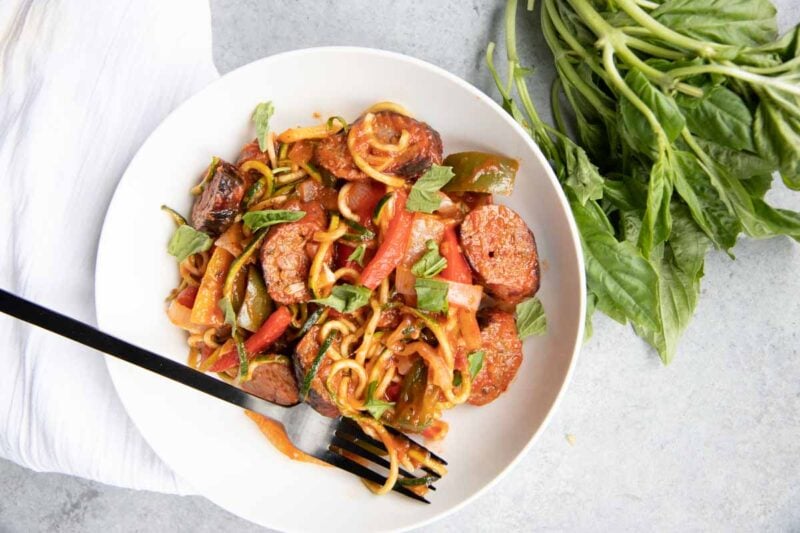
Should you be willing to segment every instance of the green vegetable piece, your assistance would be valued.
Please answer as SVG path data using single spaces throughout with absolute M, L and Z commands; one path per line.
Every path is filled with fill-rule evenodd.
M 448 303 L 447 298 L 449 286 L 446 282 L 432 279 L 416 278 L 415 283 L 415 289 L 417 297 L 417 307 L 422 310 L 428 311 L 445 313 L 448 309 Z
M 417 359 L 404 377 L 396 404 L 391 425 L 404 432 L 419 432 L 427 428 L 434 421 L 436 408 L 439 399 L 440 389 L 429 382 L 428 377 L 427 367 L 423 360 Z
M 304 378 L 299 391 L 299 396 L 302 401 L 305 401 L 310 390 L 312 381 L 317 374 L 320 366 L 325 355 L 335 339 L 338 333 L 338 330 L 332 330 L 324 340 L 319 349 L 317 354 Z
M 368 303 L 371 295 L 371 291 L 364 287 L 345 284 L 334 286 L 330 295 L 325 298 L 312 300 L 313 302 L 333 308 L 342 313 L 350 313 L 362 307 Z
M 206 172 L 200 182 L 190 190 L 191 194 L 198 195 L 202 193 L 204 189 L 206 184 L 212 179 L 220 163 L 221 159 L 213 155 L 211 162 L 207 168 Z
M 256 332 L 272 311 L 272 301 L 268 294 L 264 280 L 256 267 L 252 265 L 248 268 L 247 275 L 247 281 L 244 299 L 237 316 L 237 322 L 240 327 L 251 332 Z
M 249 360 L 247 352 L 240 334 L 237 328 L 234 327 L 233 333 L 232 335 L 237 349 L 237 353 L 239 360 L 239 370 L 238 375 L 239 379 L 243 379 L 247 377 L 248 373 Z
M 182 225 L 188 224 L 187 220 L 175 210 L 165 205 L 161 205 L 161 210 L 168 213 L 178 227 Z
M 376 380 L 369 383 L 367 391 L 367 399 L 364 406 L 367 410 L 375 419 L 380 420 L 386 411 L 393 408 L 395 406 L 395 402 L 388 402 L 381 400 L 375 398 L 375 393 L 378 383 Z
M 306 321 L 302 326 L 298 332 L 297 338 L 301 338 L 318 322 L 324 311 L 324 308 L 318 308 L 309 315 Z
M 447 260 L 439 254 L 439 245 L 433 240 L 428 240 L 426 243 L 427 252 L 412 266 L 411 271 L 417 278 L 430 278 L 437 275 L 447 267 Z
M 515 318 L 518 336 L 523 339 L 533 335 L 542 335 L 546 333 L 547 329 L 547 325 L 545 312 L 540 300 L 534 297 L 525 300 L 516 305 Z
M 178 262 L 182 262 L 191 255 L 205 251 L 211 248 L 213 241 L 210 236 L 193 228 L 185 223 L 177 228 L 169 242 L 167 249 L 169 254 L 175 256 Z
M 515 178 L 520 164 L 517 160 L 496 154 L 471 151 L 451 154 L 445 158 L 442 165 L 451 167 L 454 174 L 453 178 L 443 186 L 442 190 L 449 192 L 470 192 L 496 194 L 508 196 L 513 192 Z
M 289 210 L 263 210 L 261 211 L 252 211 L 244 214 L 243 218 L 244 224 L 254 231 L 256 231 L 277 224 L 297 221 L 303 218 L 307 214 L 303 211 Z
M 480 371 L 482 369 L 485 355 L 485 352 L 482 350 L 478 350 L 470 353 L 467 357 L 468 362 L 469 366 L 469 370 L 471 378 L 474 379 Z
M 410 191 L 406 205 L 407 211 L 415 211 L 419 212 L 432 213 L 439 208 L 441 201 L 439 190 L 449 182 L 454 176 L 452 169 L 446 166 L 432 165 L 430 169 L 421 177 L 415 182 Z
M 267 135 L 269 131 L 269 122 L 275 111 L 274 105 L 271 101 L 259 103 L 252 114 L 252 119 L 255 126 L 257 138 L 261 152 L 265 152 L 267 148 Z
M 356 262 L 358 265 L 363 266 L 364 255 L 366 248 L 364 243 L 358 245 L 348 257 L 348 261 Z
M 371 240 L 375 238 L 375 233 L 364 226 L 355 221 L 347 219 L 342 217 L 343 222 L 355 231 L 356 236 L 355 240 L 363 241 L 367 241 Z
M 377 203 L 372 216 L 373 223 L 377 226 L 384 209 L 388 202 L 392 197 L 392 193 L 387 193 Z

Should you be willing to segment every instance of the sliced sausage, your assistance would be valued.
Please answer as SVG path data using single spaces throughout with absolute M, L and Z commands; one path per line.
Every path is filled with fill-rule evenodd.
M 483 405 L 491 402 L 506 390 L 515 376 L 522 361 L 522 343 L 518 336 L 514 316 L 509 313 L 495 309 L 491 309 L 479 318 L 483 324 L 481 330 L 482 349 L 484 353 L 483 365 L 473 381 L 468 402 L 474 405 Z
M 382 171 L 411 179 L 417 179 L 434 164 L 441 164 L 443 147 L 440 135 L 427 124 L 394 112 L 385 111 L 376 113 L 373 128 L 375 136 L 381 143 L 390 144 L 396 144 L 400 139 L 403 131 L 407 131 L 409 135 L 408 147 L 393 158 L 391 164 Z M 377 150 L 378 155 L 383 153 Z
M 349 181 L 354 181 L 363 180 L 369 178 L 355 164 L 347 146 L 347 133 L 341 132 L 334 135 L 329 136 L 323 139 L 317 144 L 314 155 L 315 162 L 335 177 Z
M 254 140 L 243 147 L 237 160 L 237 166 L 241 166 L 245 162 L 252 160 L 255 160 L 263 163 L 269 165 L 269 157 L 267 153 L 261 151 L 257 140 Z
M 271 229 L 261 248 L 260 257 L 262 268 L 270 297 L 279 304 L 291 304 L 307 302 L 311 299 L 312 295 L 307 285 L 310 267 L 317 247 L 311 240 L 315 232 L 326 230 L 326 214 L 319 202 L 303 202 L 293 201 L 285 204 L 284 209 L 305 211 L 307 215 L 295 222 L 280 224 Z
M 326 355 L 319 366 L 317 373 L 313 378 L 305 401 L 321 414 L 333 418 L 339 416 L 340 412 L 331 399 L 325 385 L 332 363 L 332 359 Z M 307 374 L 310 370 L 322 344 L 319 338 L 321 326 L 313 326 L 295 348 L 293 359 L 296 378 L 298 383 L 302 386 Z M 333 385 L 337 387 L 340 380 L 337 376 Z
M 236 167 L 221 160 L 212 178 L 206 183 L 202 192 L 196 200 L 191 213 L 191 222 L 195 229 L 205 232 L 213 236 L 217 236 L 224 232 L 233 222 L 240 211 L 240 204 L 246 191 L 247 185 L 245 179 L 241 176 Z
M 536 245 L 533 234 L 519 215 L 507 207 L 500 205 L 484 205 L 472 211 L 465 218 L 460 229 L 461 242 L 466 258 L 476 273 L 481 284 L 497 299 L 506 304 L 515 304 L 536 292 L 539 286 L 539 266 Z
M 290 406 L 299 403 L 299 392 L 291 362 L 286 358 L 281 356 L 272 360 L 259 363 L 250 363 L 259 365 L 253 371 L 252 378 L 242 383 L 242 388 L 248 392 L 271 402 L 286 406 Z

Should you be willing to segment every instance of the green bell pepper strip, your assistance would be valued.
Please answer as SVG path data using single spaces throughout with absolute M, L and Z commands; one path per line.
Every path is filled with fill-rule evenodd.
M 503 195 L 507 196 L 512 193 L 515 179 L 519 164 L 517 160 L 500 155 L 472 151 L 450 154 L 445 159 L 442 165 L 451 167 L 455 176 L 441 189 L 446 192 L 471 192 Z

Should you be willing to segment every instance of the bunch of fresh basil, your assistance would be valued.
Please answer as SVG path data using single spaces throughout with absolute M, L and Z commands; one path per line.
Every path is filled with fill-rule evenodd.
M 674 357 L 678 340 L 696 308 L 706 251 L 712 246 L 729 253 L 741 233 L 758 238 L 787 235 L 800 240 L 800 214 L 770 206 L 764 199 L 776 172 L 790 189 L 800 190 L 800 26 L 778 38 L 774 6 L 767 0 L 542 0 L 541 30 L 552 52 L 558 76 L 550 94 L 555 127 L 543 122 L 533 105 L 524 80 L 529 71 L 521 67 L 517 56 L 515 28 L 516 0 L 509 0 L 506 7 L 506 39 L 509 79 L 501 82 L 492 60 L 493 44 L 489 46 L 488 63 L 503 98 L 504 107 L 530 132 L 552 164 L 567 195 L 581 233 L 586 263 L 589 301 L 588 326 L 595 307 L 621 323 L 631 322 L 636 332 L 656 349 L 666 364 Z

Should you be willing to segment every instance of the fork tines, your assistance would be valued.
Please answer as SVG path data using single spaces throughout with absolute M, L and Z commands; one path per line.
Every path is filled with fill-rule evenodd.
M 382 485 L 386 482 L 387 477 L 370 467 L 377 467 L 387 474 L 391 464 L 384 456 L 388 453 L 383 443 L 365 434 L 357 423 L 347 418 L 342 418 L 332 438 L 330 446 L 322 459 L 338 467 L 374 483 Z M 399 471 L 400 476 L 393 490 L 421 502 L 431 503 L 411 489 L 409 485 L 426 486 L 432 490 L 436 490 L 432 483 L 441 477 L 440 474 L 423 464 L 421 469 L 430 474 L 418 477 L 411 472 L 401 467 Z M 412 447 L 429 457 L 444 463 L 440 458 L 422 446 L 416 443 L 400 432 L 392 431 L 396 436 L 408 441 Z

